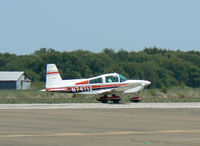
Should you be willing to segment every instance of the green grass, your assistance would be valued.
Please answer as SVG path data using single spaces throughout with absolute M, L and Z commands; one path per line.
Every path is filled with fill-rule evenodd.
M 0 104 L 13 103 L 96 103 L 96 96 L 88 95 L 83 95 L 62 93 L 42 92 L 38 90 L 44 88 L 44 84 L 39 83 L 41 82 L 37 82 L 32 84 L 32 86 L 30 90 L 0 90 Z M 167 102 L 200 102 L 200 88 L 179 87 L 174 87 L 169 89 L 168 89 L 166 94 L 161 92 L 160 89 L 146 89 L 141 92 L 140 95 L 144 99 L 140 102 L 147 102 L 145 103 L 152 102 L 158 102 L 162 103 Z M 135 95 L 131 94 L 128 94 L 130 95 L 124 95 L 120 96 L 122 97 L 121 103 L 130 103 L 129 99 Z M 108 102 L 112 103 L 111 101 Z
M 144 90 L 144 92 L 142 94 L 143 98 L 144 97 L 142 102 L 200 102 L 200 88 L 181 87 L 180 87 L 173 87 L 169 89 L 168 88 L 167 93 L 163 93 L 159 90 L 161 89 L 156 89 Z
M 0 91 L 0 102 L 1 104 L 12 103 L 90 103 L 97 102 L 95 97 L 83 97 L 83 95 L 77 95 L 62 93 L 41 92 L 40 91 L 28 90 L 20 91 L 22 90 L 2 90 L 4 91 Z

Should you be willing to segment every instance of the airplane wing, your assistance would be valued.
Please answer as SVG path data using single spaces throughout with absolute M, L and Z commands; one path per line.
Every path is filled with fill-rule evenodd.
M 116 88 L 112 89 L 102 90 L 98 91 L 97 94 L 105 95 L 109 94 L 113 94 L 128 93 L 133 93 L 143 90 L 145 86 L 145 84 L 135 83 L 129 83 L 129 84 Z

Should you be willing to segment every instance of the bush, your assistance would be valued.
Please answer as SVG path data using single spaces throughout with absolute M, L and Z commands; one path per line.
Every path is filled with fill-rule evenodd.
M 161 92 L 166 94 L 167 92 L 167 87 L 163 85 L 160 91 L 161 91 Z

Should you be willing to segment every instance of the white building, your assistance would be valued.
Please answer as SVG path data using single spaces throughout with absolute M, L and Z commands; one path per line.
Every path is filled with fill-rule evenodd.
M 31 84 L 31 81 L 24 72 L 20 71 L 0 71 L 0 90 L 3 89 L 29 89 Z

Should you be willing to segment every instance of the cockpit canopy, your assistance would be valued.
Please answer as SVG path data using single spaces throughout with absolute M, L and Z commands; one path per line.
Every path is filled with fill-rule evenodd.
M 105 76 L 105 79 L 106 83 L 119 82 L 119 78 L 118 75 L 111 75 L 109 76 Z
M 94 84 L 103 83 L 103 81 L 102 77 L 97 77 L 99 78 L 91 79 L 89 82 L 89 84 Z
M 120 74 L 114 73 L 110 73 L 112 74 L 106 74 L 93 78 L 89 80 L 89 84 L 94 84 L 109 83 L 114 83 L 123 82 L 127 80 L 127 78 Z

